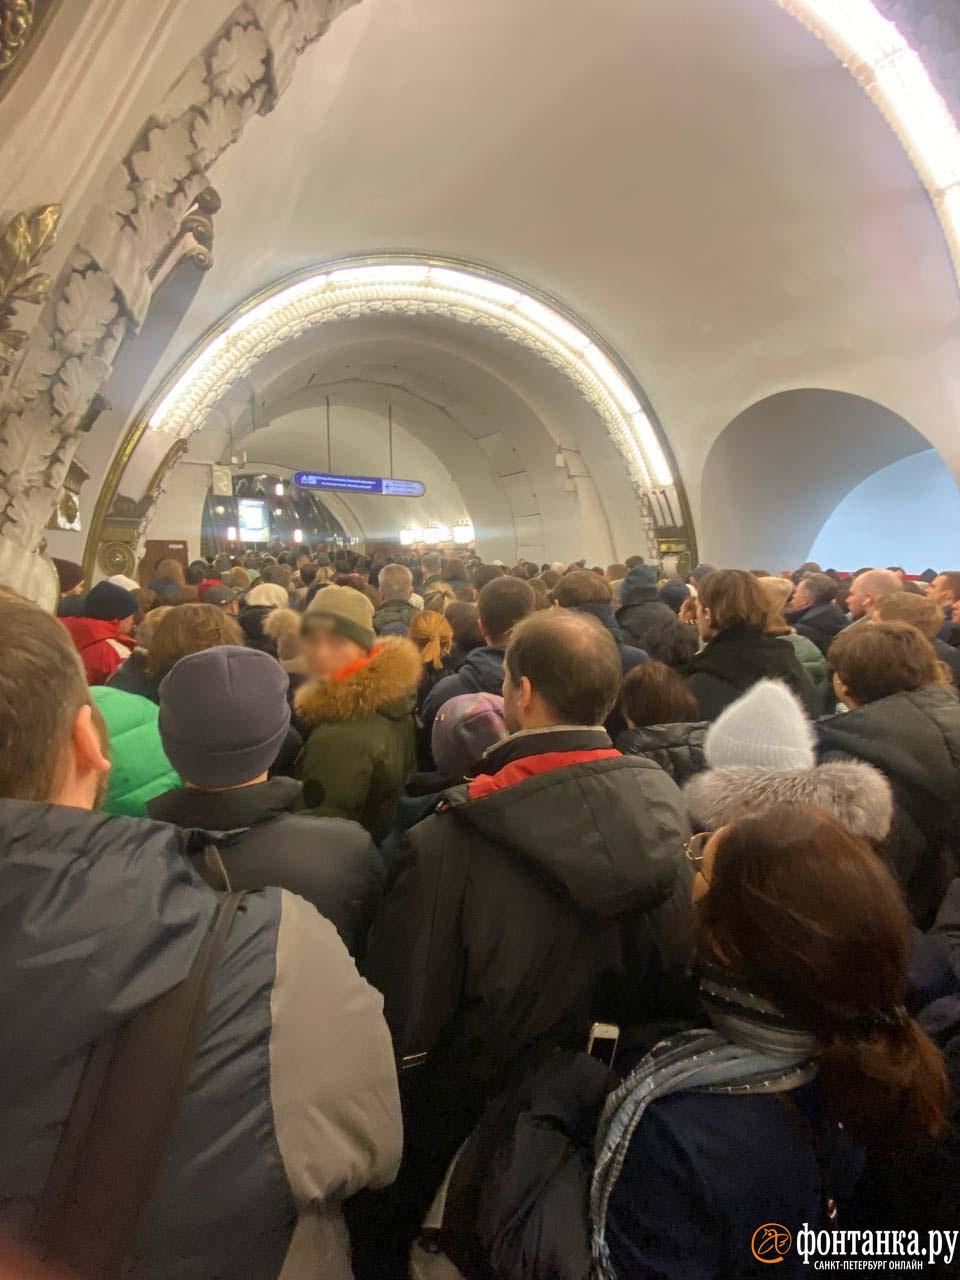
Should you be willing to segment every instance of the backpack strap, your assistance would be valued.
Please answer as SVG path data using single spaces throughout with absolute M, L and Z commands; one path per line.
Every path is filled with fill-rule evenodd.
M 66 1268 L 80 1280 L 100 1280 L 125 1275 L 135 1229 L 150 1195 L 180 1109 L 202 1033 L 211 983 L 243 893 L 221 896 L 218 909 L 185 980 L 134 1015 L 131 1020 L 93 1047 L 34 1216 L 30 1238 L 43 1259 Z

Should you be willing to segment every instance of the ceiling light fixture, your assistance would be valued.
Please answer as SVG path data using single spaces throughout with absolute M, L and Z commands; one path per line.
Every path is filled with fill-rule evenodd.
M 870 0 L 778 0 L 779 4 L 822 39 L 850 71 L 893 127 L 931 196 L 943 228 L 959 276 L 960 267 L 960 129 L 918 55 L 895 24 L 881 15 Z
M 286 341 L 328 320 L 356 313 L 366 303 L 382 314 L 440 314 L 494 329 L 538 354 L 568 377 L 597 412 L 625 460 L 631 480 L 639 492 L 674 483 L 666 452 L 626 370 L 598 338 L 550 299 L 528 293 L 516 282 L 501 283 L 478 268 L 396 257 L 349 263 L 286 282 L 268 297 L 240 309 L 183 370 L 148 418 L 152 429 L 181 439 L 203 424 L 218 400 L 263 357 Z M 639 413 L 646 425 L 639 431 L 633 420 Z

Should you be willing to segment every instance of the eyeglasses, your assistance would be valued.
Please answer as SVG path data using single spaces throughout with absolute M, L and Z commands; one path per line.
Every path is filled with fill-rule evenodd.
M 702 832 L 694 835 L 686 841 L 683 847 L 686 858 L 702 873 L 702 868 L 705 848 L 713 833 L 709 832 Z

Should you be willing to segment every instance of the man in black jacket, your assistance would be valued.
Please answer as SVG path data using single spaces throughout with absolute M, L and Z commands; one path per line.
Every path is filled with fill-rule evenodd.
M 849 625 L 849 620 L 836 602 L 838 587 L 832 578 L 822 573 L 811 573 L 804 576 L 795 588 L 785 615 L 786 620 L 798 633 L 813 641 L 825 656 L 835 636 Z
M 519 1073 L 557 1046 L 583 1047 L 593 1018 L 630 1025 L 677 1013 L 690 946 L 687 922 L 689 884 L 683 852 L 688 826 L 680 793 L 666 773 L 642 757 L 625 757 L 614 749 L 602 725 L 618 695 L 622 672 L 619 652 L 608 631 L 593 618 L 572 610 L 536 613 L 514 629 L 505 658 L 504 703 L 508 737 L 485 752 L 479 774 L 467 785 L 448 791 L 440 809 L 411 830 L 369 941 L 366 975 L 385 995 L 385 1010 L 406 1084 L 406 1160 L 396 1195 L 380 1208 L 384 1221 L 415 1229 L 448 1164 L 489 1100 Z
M 302 783 L 283 776 L 268 778 L 268 770 L 284 741 L 289 726 L 288 677 L 277 662 L 265 653 L 235 646 L 220 646 L 181 658 L 160 684 L 159 730 L 165 753 L 186 784 L 153 799 L 147 806 L 148 816 L 186 829 L 199 828 L 210 836 L 193 859 L 197 871 L 215 888 L 256 889 L 274 885 L 302 896 L 334 924 L 353 954 L 359 954 L 381 895 L 383 864 L 367 832 L 356 822 L 292 812 L 301 799 Z

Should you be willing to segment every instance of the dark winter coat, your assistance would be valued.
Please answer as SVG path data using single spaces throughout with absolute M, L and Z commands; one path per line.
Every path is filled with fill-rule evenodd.
M 626 730 L 617 737 L 616 746 L 624 755 L 643 756 L 655 763 L 667 772 L 680 787 L 693 776 L 707 768 L 704 752 L 705 737 L 710 724 L 706 722 L 646 726 Z
M 374 630 L 379 636 L 388 625 L 400 623 L 405 629 L 409 628 L 410 623 L 420 610 L 409 601 L 391 600 L 384 603 L 375 613 L 373 619 Z
M 135 1245 L 139 1280 L 207 1280 L 211 1277 L 300 1280 L 320 1276 L 343 1280 L 351 1274 L 339 1204 L 357 1190 L 391 1180 L 400 1152 L 401 1139 L 396 1077 L 379 996 L 364 983 L 333 927 L 303 900 L 276 888 L 245 896 L 212 983 L 204 1030 L 179 1115 Z M 217 898 L 189 867 L 189 837 L 168 824 L 6 799 L 0 805 L 0 1014 L 6 1051 L 0 1059 L 0 1232 L 25 1224 L 44 1182 L 92 1045 L 186 977 L 215 912 Z
M 675 623 L 676 615 L 669 605 L 660 600 L 656 587 L 635 589 L 616 614 L 616 620 L 626 642 L 641 649 L 645 649 L 646 634 L 652 629 L 666 623 Z
M 146 649 L 135 647 L 129 656 L 112 674 L 106 682 L 107 686 L 146 698 L 155 703 L 159 703 L 159 683 L 146 673 L 148 654 Z
M 187 829 L 198 828 L 211 834 L 213 847 L 197 851 L 193 860 L 196 871 L 216 889 L 257 889 L 273 886 L 287 889 L 310 902 L 334 924 L 352 954 L 360 953 L 382 892 L 382 862 L 366 831 L 356 823 L 330 818 L 323 819 L 292 811 L 301 802 L 302 786 L 291 778 L 277 777 L 252 786 L 210 791 L 182 787 L 169 791 L 147 803 L 149 817 Z
M 688 828 L 681 797 L 673 781 L 649 760 L 619 755 L 599 727 L 515 734 L 485 753 L 482 776 L 447 793 L 439 810 L 408 832 L 408 846 L 393 864 L 385 902 L 370 934 L 365 972 L 385 994 L 385 1010 L 401 1063 L 423 1063 L 407 1077 L 405 1166 L 391 1203 L 403 1204 L 394 1221 L 415 1225 L 454 1153 L 490 1099 L 528 1065 L 559 1045 L 581 1048 L 593 1017 L 620 1022 L 638 1021 L 677 1011 L 690 952 L 688 872 L 682 849 Z
M 948 884 L 956 874 L 960 847 L 960 702 L 951 684 L 933 684 L 912 692 L 898 693 L 819 722 L 817 729 L 822 759 L 849 757 L 870 762 L 883 772 L 892 784 L 896 808 L 893 831 L 887 845 L 889 856 L 907 890 L 913 915 L 922 929 L 930 925 Z
M 420 716 L 425 729 L 429 735 L 438 710 L 449 699 L 467 693 L 480 693 L 501 694 L 504 675 L 504 650 L 486 645 L 470 651 L 457 672 L 439 681 L 430 691 L 420 708 Z
M 338 681 L 304 683 L 295 698 L 296 713 L 310 730 L 296 769 L 303 784 L 303 806 L 318 816 L 350 818 L 361 823 L 379 844 L 395 823 L 399 797 L 406 779 L 416 768 L 416 690 L 421 671 L 420 653 L 408 639 L 400 637 L 383 639 L 364 666 Z
M 935 638 L 932 642 L 938 659 L 949 668 L 954 685 L 960 687 L 960 651 L 939 638 Z
M 816 694 L 812 681 L 803 669 L 791 646 L 776 637 L 766 635 L 759 629 L 750 628 L 723 632 L 710 641 L 688 665 L 685 672 L 687 685 L 698 699 L 702 720 L 712 721 L 760 680 L 767 678 L 781 680 L 799 697 L 812 717 L 817 713 Z
M 791 611 L 785 614 L 786 621 L 800 634 L 813 641 L 825 656 L 834 638 L 850 624 L 847 616 L 835 601 L 827 603 L 816 604 L 805 610 Z

